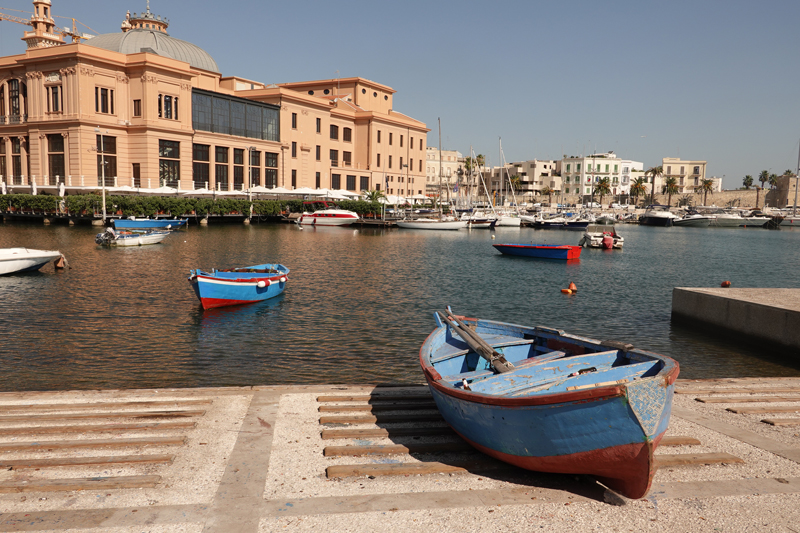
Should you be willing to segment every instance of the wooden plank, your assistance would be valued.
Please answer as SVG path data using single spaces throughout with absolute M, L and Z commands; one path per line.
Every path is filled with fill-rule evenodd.
M 443 420 L 440 414 L 438 412 L 429 414 L 406 414 L 402 415 L 382 414 L 371 416 L 355 416 L 351 415 L 343 416 L 320 416 L 320 424 L 351 424 L 374 423 L 397 423 L 417 421 L 439 421 Z
M 702 442 L 695 438 L 686 436 L 664 436 L 660 442 L 660 446 L 670 446 L 693 445 L 700 445 Z
M 800 393 L 800 387 L 772 387 L 768 388 L 721 388 L 717 389 L 707 388 L 675 388 L 675 394 L 695 394 L 699 395 L 714 394 L 753 394 L 776 393 Z
M 427 436 L 454 435 L 455 433 L 450 427 L 444 426 L 442 427 L 397 428 L 391 429 L 382 428 L 368 429 L 326 429 L 321 432 L 322 440 L 347 439 L 380 438 L 391 438 L 405 436 Z
M 782 419 L 778 418 L 778 419 L 772 418 L 774 419 L 763 419 L 762 422 L 775 426 L 787 426 L 800 425 L 800 418 L 786 418 Z
M 0 422 L 23 421 L 27 422 L 47 420 L 78 420 L 91 419 L 114 418 L 168 418 L 187 417 L 204 416 L 205 410 L 178 410 L 176 411 L 144 411 L 88 413 L 52 414 L 30 415 L 26 414 L 10 415 L 0 415 Z
M 359 446 L 329 446 L 324 449 L 324 455 L 332 457 L 351 456 L 380 455 L 387 455 L 408 454 L 417 453 L 421 454 L 430 453 L 451 453 L 474 452 L 476 449 L 465 442 L 456 442 L 438 443 L 431 443 L 400 445 L 381 445 Z
M 800 406 L 769 406 L 765 407 L 744 407 L 726 408 L 727 411 L 739 414 L 753 414 L 776 413 L 789 413 L 800 412 Z
M 485 471 L 516 468 L 511 465 L 495 460 L 487 456 L 477 456 L 468 460 L 454 461 L 446 463 L 436 462 L 391 463 L 343 465 L 331 466 L 326 469 L 327 478 L 343 478 L 357 476 L 385 476 L 408 475 L 421 475 L 447 473 L 463 473 L 477 471 Z
M 175 455 L 124 455 L 122 456 L 85 457 L 38 459 L 4 460 L 0 459 L 0 468 L 8 468 L 16 470 L 20 469 L 29 468 L 65 467 L 74 466 L 101 466 L 131 464 L 152 464 L 173 463 Z
M 0 410 L 6 412 L 21 411 L 19 410 L 30 411 L 57 410 L 69 411 L 91 409 L 97 409 L 151 407 L 185 406 L 194 405 L 208 405 L 214 402 L 210 399 L 199 399 L 195 400 L 152 401 L 105 402 L 87 403 L 72 403 L 50 404 L 0 405 Z
M 196 427 L 196 422 L 186 421 L 177 421 L 175 422 L 137 423 L 80 425 L 66 426 L 45 426 L 0 428 L 0 436 L 7 436 L 37 434 L 54 434 L 77 433 L 108 432 L 127 431 L 137 432 L 142 431 L 171 430 L 178 429 L 191 429 Z
M 329 396 L 331 395 L 317 397 L 317 401 L 321 403 L 332 402 L 364 402 L 401 401 L 405 402 L 420 401 L 430 401 L 432 397 L 430 394 L 415 394 L 411 395 L 365 395 Z
M 753 403 L 758 402 L 769 403 L 792 402 L 796 401 L 800 403 L 800 396 L 793 397 L 779 396 L 755 396 L 739 397 L 715 396 L 713 397 L 696 397 L 695 400 L 702 403 Z
M 380 412 L 400 410 L 430 410 L 437 409 L 435 402 L 422 403 L 424 402 L 418 402 L 416 403 L 398 403 L 383 405 L 329 405 L 321 405 L 318 409 L 319 412 Z
M 742 459 L 727 453 L 721 452 L 717 453 L 678 454 L 655 455 L 657 466 L 661 468 L 688 465 L 700 465 L 726 463 L 745 463 Z
M 158 437 L 138 438 L 116 439 L 94 439 L 63 441 L 50 441 L 12 442 L 0 443 L 0 453 L 15 451 L 22 451 L 27 452 L 31 451 L 109 447 L 155 446 L 165 446 L 182 445 L 186 444 L 186 436 L 177 436 L 175 437 Z
M 91 490 L 104 490 L 134 488 L 154 488 L 161 480 L 161 476 L 151 475 L 137 476 L 99 477 L 45 480 L 37 480 L 0 482 L 0 493 L 43 492 Z

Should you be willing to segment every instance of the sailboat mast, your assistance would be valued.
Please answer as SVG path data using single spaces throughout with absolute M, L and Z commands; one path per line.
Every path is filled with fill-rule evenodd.
M 438 120 L 439 138 L 439 194 L 438 192 L 439 200 L 439 217 L 441 221 L 443 214 L 442 207 L 441 203 L 442 203 L 442 174 L 443 174 L 442 167 L 442 159 L 441 136 L 441 121 L 439 116 Z
M 798 155 L 798 161 L 796 171 L 796 181 L 795 196 L 793 210 L 793 216 L 795 216 L 797 211 L 798 191 L 798 186 L 800 186 L 800 148 L 799 146 Z

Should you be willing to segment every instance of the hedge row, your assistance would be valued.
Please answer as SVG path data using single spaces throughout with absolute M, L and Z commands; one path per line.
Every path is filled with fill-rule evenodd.
M 166 214 L 171 216 L 246 214 L 250 213 L 261 216 L 277 216 L 294 212 L 300 212 L 310 207 L 301 200 L 253 200 L 222 198 L 215 199 L 156 196 L 125 196 L 107 195 L 106 200 L 106 211 L 110 214 L 121 214 L 125 216 L 153 216 L 157 214 Z M 65 212 L 72 216 L 91 215 L 102 211 L 102 199 L 99 194 L 71 195 L 64 197 L 45 195 L 10 194 L 0 196 L 0 212 L 50 213 Z M 376 202 L 368 202 L 360 200 L 337 201 L 338 208 L 354 211 L 361 216 L 379 216 L 381 212 L 381 204 Z

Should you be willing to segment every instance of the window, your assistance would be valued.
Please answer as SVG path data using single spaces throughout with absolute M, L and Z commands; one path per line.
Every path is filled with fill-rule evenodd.
M 401 133 L 400 138 L 400 147 L 403 147 L 403 136 Z
M 46 87 L 47 99 L 47 111 L 50 113 L 61 113 L 63 108 L 63 99 L 61 86 L 50 86 Z M 4 110 L 0 107 L 0 114 Z
M 292 169 L 291 174 L 291 185 L 294 189 L 295 188 L 297 187 L 297 171 L 294 169 Z
M 21 141 L 19 137 L 12 137 L 11 140 L 12 162 L 12 167 L 11 171 L 12 181 L 13 185 L 22 185 L 22 151 L 23 141 Z
M 97 159 L 97 167 L 98 185 L 102 185 L 104 179 L 106 187 L 114 186 L 114 179 L 117 175 L 116 137 L 105 135 L 96 135 Z
M 381 130 L 377 130 L 377 143 L 381 143 Z
M 570 164 L 567 164 L 566 167 L 566 172 L 570 172 Z
M 233 152 L 233 190 L 243 190 L 244 178 L 244 149 L 237 149 L 235 148 Z
M 339 127 L 335 125 L 331 125 L 330 128 L 330 138 L 336 140 L 338 140 L 339 134 L 338 129 L 339 131 Z
M 207 189 L 209 185 L 209 171 L 210 149 L 210 145 L 193 144 L 193 181 L 195 189 Z
M 360 190 L 363 191 L 368 191 L 369 189 L 369 177 L 365 176 L 361 176 L 360 179 Z
M 317 161 L 321 161 L 321 147 L 320 145 L 316 145 L 316 159 Z
M 400 163 L 399 168 L 402 170 L 404 167 L 403 161 L 403 157 L 401 156 L 399 160 Z
M 618 172 L 618 165 L 615 164 L 614 167 L 614 171 L 615 173 Z
M 142 117 L 141 101 L 140 99 L 134 99 L 133 102 L 133 117 Z
M 422 170 L 422 160 L 419 160 L 419 166 L 418 170 L 421 174 Z M 450 175 L 450 169 L 448 169 L 448 175 Z
M 261 161 L 261 152 L 256 150 L 250 150 L 250 178 L 249 187 L 257 186 L 261 185 L 260 175 Z
M 377 168 L 380 168 L 381 164 L 381 155 L 379 154 L 377 154 L 377 158 L 376 165 Z
M 215 178 L 216 190 L 228 190 L 229 185 L 228 182 L 228 172 L 229 150 L 227 147 L 216 146 L 215 149 Z
M 132 169 L 133 187 L 141 187 L 141 172 L 140 163 L 132 163 Z
M 346 180 L 347 190 L 350 191 L 355 191 L 356 181 L 356 176 L 352 175 L 348 175 L 346 176 Z
M 413 171 L 414 166 L 413 163 L 413 158 L 410 158 L 409 163 L 410 170 Z
M 316 172 L 315 175 L 315 186 L 318 190 L 321 186 L 321 176 L 320 172 Z
M 393 138 L 393 134 L 391 131 L 389 134 L 389 142 L 388 140 L 389 145 L 392 145 Z
M 343 128 L 343 141 L 347 142 L 351 142 L 352 140 L 352 132 L 351 128 L 347 127 Z
M 667 170 L 666 174 L 669 175 L 671 174 L 671 166 L 667 166 Z M 654 176 L 653 177 L 654 179 Z
M 4 140 L 0 137 L 0 174 L 7 182 L 6 165 L 6 144 Z M 2 96 L 2 90 L 0 87 L 0 96 Z M 4 102 L 0 99 L 0 105 Z M 0 111 L 4 108 L 0 107 Z
M 605 166 L 605 172 L 608 173 L 609 171 L 609 166 L 607 163 Z
M 158 117 L 161 118 L 178 120 L 178 111 L 177 107 L 178 103 L 178 97 L 174 97 L 170 95 L 166 95 L 158 94 Z
M 321 118 L 316 118 L 316 133 L 321 133 Z
M 297 113 L 292 113 L 291 120 L 291 125 L 292 129 L 297 129 Z
M 352 166 L 351 159 L 351 152 L 345 151 L 342 152 L 343 166 L 348 167 Z
M 580 172 L 581 170 L 581 164 L 579 163 L 577 164 L 576 165 L 576 172 Z
M 331 148 L 330 153 L 331 166 L 338 166 L 338 150 L 334 150 L 332 149 Z
M 291 145 L 291 156 L 292 158 L 296 158 L 297 156 L 297 142 L 293 141 Z
M 95 87 L 95 107 L 96 113 L 109 114 L 114 114 L 114 90 L 100 87 Z
M 700 166 L 695 166 L 693 170 L 693 173 L 697 175 L 698 174 L 700 174 Z
M 414 146 L 414 141 L 413 137 L 410 137 L 409 145 L 412 150 Z
M 60 134 L 47 134 L 48 157 L 49 185 L 55 185 L 65 182 L 64 178 L 65 174 L 64 153 L 64 137 Z
M 233 135 L 239 135 L 251 138 L 274 141 L 280 141 L 279 122 L 280 107 L 274 105 L 251 101 L 198 89 L 192 89 L 192 127 L 196 130 Z
M 176 141 L 163 140 L 159 140 L 159 176 L 160 182 L 163 186 L 172 187 L 177 187 L 180 179 L 180 143 Z
M 685 168 L 686 167 L 682 166 L 680 168 L 680 175 L 684 175 L 684 172 Z
M 331 188 L 337 190 L 341 188 L 341 175 L 339 174 L 331 174 Z
M 276 188 L 278 185 L 277 177 L 278 155 L 277 153 L 265 152 L 264 156 L 265 162 L 265 187 L 272 188 Z
M 390 154 L 388 157 L 388 168 L 392 169 L 392 157 Z
M 423 139 L 420 139 L 419 142 L 419 149 L 422 150 L 423 150 Z

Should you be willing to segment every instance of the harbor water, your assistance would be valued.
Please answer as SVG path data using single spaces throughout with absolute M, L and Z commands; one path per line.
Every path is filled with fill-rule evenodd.
M 69 260 L 70 270 L 56 271 L 48 264 L 41 272 L 0 277 L 0 391 L 78 389 L 258 385 L 306 383 L 374 383 L 422 381 L 417 358 L 420 346 L 433 327 L 433 311 L 451 305 L 456 313 L 527 325 L 545 325 L 594 338 L 619 340 L 678 359 L 682 377 L 800 376 L 800 359 L 796 354 L 717 336 L 669 321 L 673 287 L 716 287 L 725 279 L 737 287 L 800 287 L 800 230 L 616 227 L 625 238 L 625 250 L 585 249 L 577 263 L 502 256 L 491 245 L 495 243 L 578 244 L 581 232 L 520 228 L 443 232 L 417 230 L 304 227 L 281 224 L 192 227 L 169 236 L 161 245 L 107 249 L 94 244 L 96 228 L 7 223 L 0 226 L 0 248 L 19 246 L 61 250 Z M 190 270 L 244 266 L 277 261 L 292 269 L 285 293 L 260 304 L 203 311 L 186 278 Z M 572 281 L 579 287 L 575 296 L 560 293 Z

